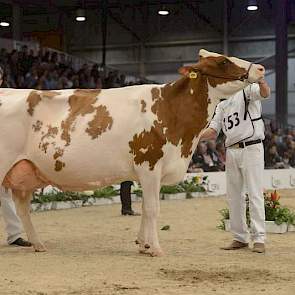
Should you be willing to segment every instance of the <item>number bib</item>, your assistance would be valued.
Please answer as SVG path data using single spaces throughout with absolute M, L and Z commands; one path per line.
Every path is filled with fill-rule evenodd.
M 233 99 L 231 98 L 225 101 L 222 106 L 224 115 L 222 125 L 222 129 L 225 135 L 226 135 L 226 139 L 225 146 L 228 147 L 251 137 L 254 135 L 254 127 L 250 115 L 248 111 L 246 111 L 246 107 L 245 102 L 243 97 L 239 95 L 237 98 L 237 96 Z

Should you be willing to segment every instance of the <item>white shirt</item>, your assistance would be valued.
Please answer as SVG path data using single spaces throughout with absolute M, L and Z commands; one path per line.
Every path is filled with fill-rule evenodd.
M 244 89 L 247 102 L 248 100 L 248 112 L 245 114 L 245 101 L 243 91 L 241 91 L 232 96 L 228 99 L 223 101 L 217 105 L 214 116 L 208 127 L 214 129 L 218 134 L 221 128 L 226 136 L 225 146 L 228 147 L 242 141 L 248 141 L 260 139 L 264 140 L 264 124 L 262 119 L 260 119 L 262 110 L 261 100 L 267 99 L 260 95 L 260 89 L 258 84 L 251 84 Z

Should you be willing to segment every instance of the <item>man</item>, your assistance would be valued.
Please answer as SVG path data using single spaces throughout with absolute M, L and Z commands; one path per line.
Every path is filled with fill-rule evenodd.
M 265 213 L 264 206 L 263 185 L 264 153 L 262 141 L 264 138 L 264 124 L 261 115 L 261 101 L 267 98 L 270 94 L 270 89 L 266 81 L 263 79 L 257 83 L 250 85 L 230 98 L 219 103 L 216 109 L 215 114 L 209 126 L 202 134 L 201 139 L 215 139 L 222 128 L 226 138 L 225 145 L 227 149 L 226 152 L 226 168 L 227 190 L 230 214 L 230 225 L 233 236 L 233 242 L 228 246 L 221 249 L 227 250 L 233 250 L 248 247 L 249 241 L 249 232 L 246 220 L 246 208 L 245 189 L 249 197 L 249 205 L 251 224 L 251 237 L 254 242 L 252 252 L 265 253 Z
M 19 246 L 28 247 L 32 246 L 32 244 L 22 238 L 21 239 L 22 230 L 23 232 L 21 222 L 19 218 L 16 214 L 15 206 L 11 196 L 10 192 L 6 192 L 6 190 L 1 185 L 0 190 L 0 197 L 2 213 L 5 224 L 6 231 L 8 236 L 7 241 L 9 245 L 14 245 Z M 1 67 L 0 68 L 0 86 L 1 86 L 4 73 Z
M 121 214 L 124 215 L 138 216 L 141 215 L 133 210 L 132 209 L 131 191 L 131 187 L 133 183 L 132 181 L 125 181 L 121 183 L 120 188 L 120 197 L 122 206 L 121 210 Z
M 3 218 L 5 223 L 5 227 L 7 234 L 7 241 L 9 245 L 28 247 L 29 247 L 33 245 L 29 242 L 23 239 L 21 236 L 23 230 L 20 219 L 19 218 L 16 214 L 15 206 L 9 191 L 7 193 L 3 187 L 1 187 L 0 192 L 0 197 L 2 213 Z

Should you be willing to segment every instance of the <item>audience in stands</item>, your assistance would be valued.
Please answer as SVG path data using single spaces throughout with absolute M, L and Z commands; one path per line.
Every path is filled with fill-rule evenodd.
M 295 127 L 291 128 L 285 130 L 276 126 L 275 122 L 272 120 L 269 124 L 265 124 L 266 127 L 264 144 L 265 150 L 265 168 L 270 169 L 295 168 Z M 225 169 L 225 149 L 223 139 L 222 137 L 218 139 L 216 146 L 213 141 L 199 143 L 199 146 L 194 154 L 188 172 L 198 172 L 202 171 L 206 172 L 211 171 L 219 171 Z
M 48 90 L 55 89 L 86 88 L 111 88 L 137 84 L 142 84 L 142 81 L 126 83 L 126 76 L 115 70 L 109 71 L 107 75 L 97 64 L 90 66 L 85 63 L 80 69 L 75 70 L 72 63 L 66 60 L 65 54 L 60 54 L 56 52 L 45 51 L 42 49 L 36 54 L 25 45 L 24 45 L 20 51 L 14 50 L 10 52 L 3 48 L 0 51 L 0 64 L 4 69 L 5 74 L 4 76 L 3 87 L 22 88 L 31 88 Z

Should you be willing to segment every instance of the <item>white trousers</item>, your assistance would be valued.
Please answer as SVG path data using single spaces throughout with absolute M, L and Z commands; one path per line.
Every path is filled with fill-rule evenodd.
M 5 223 L 5 227 L 7 234 L 7 240 L 8 244 L 12 243 L 20 237 L 23 231 L 22 224 L 18 216 L 17 216 L 14 202 L 12 199 L 11 191 L 6 192 L 4 188 L 1 185 L 0 191 L 0 195 L 1 207 L 3 218 Z
M 227 191 L 230 215 L 230 223 L 231 231 L 235 240 L 246 243 L 248 243 L 251 237 L 252 241 L 262 243 L 265 241 L 265 215 L 263 189 L 264 154 L 263 144 L 259 143 L 242 148 L 228 148 L 226 152 L 226 169 Z M 250 224 L 251 231 L 249 232 L 246 220 L 246 204 L 245 193 L 248 193 L 249 198 Z

